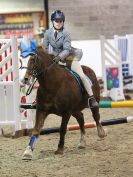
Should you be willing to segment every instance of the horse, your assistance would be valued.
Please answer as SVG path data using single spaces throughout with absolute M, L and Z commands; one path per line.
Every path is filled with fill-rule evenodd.
M 65 136 L 67 128 L 67 125 L 71 116 L 73 116 L 77 121 L 80 127 L 81 136 L 78 148 L 84 148 L 86 143 L 85 136 L 84 120 L 84 116 L 82 112 L 81 112 L 84 108 L 88 108 L 88 97 L 87 92 L 81 92 L 81 89 L 77 83 L 76 79 L 72 75 L 71 73 L 67 71 L 64 67 L 54 62 L 54 56 L 44 51 L 42 47 L 37 47 L 35 55 L 31 56 L 28 62 L 26 73 L 23 79 L 23 84 L 29 83 L 30 78 L 37 78 L 39 85 L 37 92 L 36 99 L 36 115 L 35 124 L 33 129 L 31 138 L 27 147 L 23 155 L 23 159 L 29 160 L 32 159 L 35 140 L 39 137 L 40 131 L 44 124 L 45 120 L 49 114 L 55 114 L 62 117 L 60 128 L 60 137 L 57 150 L 56 149 L 55 154 L 63 154 L 65 140 Z M 82 66 L 84 73 L 88 76 L 92 83 L 92 89 L 95 97 L 98 103 L 100 100 L 100 88 L 95 74 L 93 70 L 86 66 Z M 105 132 L 100 122 L 99 106 L 98 108 L 90 108 L 97 127 L 98 137 L 102 138 L 106 136 Z

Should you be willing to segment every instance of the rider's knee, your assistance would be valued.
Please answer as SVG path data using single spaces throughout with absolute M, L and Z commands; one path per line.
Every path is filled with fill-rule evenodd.
M 72 51 L 71 51 L 78 60 L 82 60 L 81 59 L 83 55 L 82 49 L 72 48 Z
M 76 49 L 75 51 L 75 55 L 80 61 L 83 55 L 82 49 Z

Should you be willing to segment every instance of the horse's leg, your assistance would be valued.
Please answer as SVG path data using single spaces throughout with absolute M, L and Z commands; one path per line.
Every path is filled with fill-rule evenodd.
M 67 124 L 68 124 L 70 118 L 70 114 L 65 114 L 63 115 L 62 116 L 62 120 L 60 128 L 60 138 L 58 146 L 58 148 L 55 152 L 55 154 L 63 154 L 65 140 L 65 136 L 67 128 Z
M 46 112 L 39 111 L 37 108 L 36 113 L 36 120 L 35 125 L 32 132 L 32 136 L 31 137 L 28 145 L 23 155 L 22 159 L 25 160 L 31 160 L 32 158 L 34 146 L 35 143 L 37 138 L 38 138 L 40 134 L 40 129 L 43 127 L 44 123 L 45 118 L 46 120 L 47 114 Z
M 78 148 L 85 148 L 86 144 L 85 138 L 85 134 L 84 121 L 84 117 L 82 112 L 79 112 L 71 115 L 74 117 L 75 117 L 80 127 L 81 135 L 80 144 L 79 142 Z
M 100 138 L 104 138 L 106 135 L 105 131 L 104 131 L 103 127 L 100 122 L 100 118 L 99 109 L 98 107 L 96 108 L 91 108 L 91 111 L 94 119 L 96 123 L 98 134 L 98 135 Z

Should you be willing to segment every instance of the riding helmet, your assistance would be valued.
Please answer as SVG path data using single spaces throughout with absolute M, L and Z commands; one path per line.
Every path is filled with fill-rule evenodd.
M 60 20 L 65 21 L 65 17 L 64 13 L 60 10 L 55 10 L 51 15 L 51 21 Z

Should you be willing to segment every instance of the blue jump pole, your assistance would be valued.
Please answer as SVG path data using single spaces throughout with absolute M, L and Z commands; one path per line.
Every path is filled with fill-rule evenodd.
M 101 124 L 104 126 L 114 125 L 117 124 L 128 123 L 133 122 L 133 116 L 129 116 L 131 117 L 126 117 L 113 119 L 105 120 L 101 121 Z M 41 129 L 40 135 L 48 134 L 53 133 L 59 132 L 60 130 L 60 128 L 58 127 L 55 127 L 51 128 Z M 77 130 L 79 129 L 79 125 L 69 125 L 67 129 L 68 131 Z M 89 122 L 91 123 L 86 123 L 85 126 L 85 128 L 92 128 L 96 127 L 96 123 L 94 122 Z

